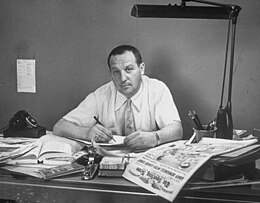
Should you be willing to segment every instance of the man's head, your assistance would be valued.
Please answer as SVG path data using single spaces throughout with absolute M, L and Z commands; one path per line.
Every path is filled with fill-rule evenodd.
M 144 73 L 145 68 L 145 64 L 142 62 L 142 58 L 139 51 L 134 47 L 129 45 L 122 45 L 117 47 L 112 50 L 108 57 L 108 64 L 110 72 L 111 77 L 117 90 L 128 98 L 132 97 L 139 89 L 141 85 L 141 77 Z

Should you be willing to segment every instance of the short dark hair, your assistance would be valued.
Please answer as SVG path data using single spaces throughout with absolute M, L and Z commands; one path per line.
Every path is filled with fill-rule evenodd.
M 142 62 L 142 58 L 140 53 L 138 49 L 130 45 L 121 45 L 117 47 L 112 50 L 108 56 L 107 62 L 110 69 L 110 64 L 109 62 L 111 57 L 115 55 L 120 55 L 126 52 L 127 51 L 129 51 L 133 53 L 135 57 L 136 61 L 136 62 L 138 65 L 139 66 Z

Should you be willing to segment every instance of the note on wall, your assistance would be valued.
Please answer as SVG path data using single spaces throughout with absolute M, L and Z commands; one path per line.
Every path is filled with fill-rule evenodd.
M 36 93 L 36 89 L 35 64 L 35 59 L 17 59 L 17 91 L 19 92 L 23 92 Z

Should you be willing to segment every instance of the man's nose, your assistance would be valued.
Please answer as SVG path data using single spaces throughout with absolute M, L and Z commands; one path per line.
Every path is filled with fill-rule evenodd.
M 125 81 L 127 77 L 126 78 L 126 74 L 125 71 L 121 71 L 121 81 Z

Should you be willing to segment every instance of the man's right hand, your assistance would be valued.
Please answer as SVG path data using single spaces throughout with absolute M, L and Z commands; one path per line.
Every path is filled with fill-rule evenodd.
M 89 134 L 89 139 L 92 140 L 92 139 L 96 142 L 106 143 L 110 141 L 111 140 L 113 136 L 111 131 L 103 126 L 99 124 L 95 124 L 91 129 L 90 127 Z

